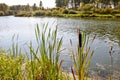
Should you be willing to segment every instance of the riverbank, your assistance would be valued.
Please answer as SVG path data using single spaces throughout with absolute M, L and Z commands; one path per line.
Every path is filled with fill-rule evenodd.
M 40 16 L 44 16 L 55 17 L 63 17 L 67 18 L 72 17 L 78 17 L 85 18 L 83 17 L 92 18 L 120 18 L 120 11 L 118 10 L 114 11 L 116 10 L 107 11 L 107 9 L 105 12 L 101 12 L 89 11 L 79 11 L 73 10 L 61 9 L 63 10 L 59 9 L 61 10 L 40 10 L 33 12 L 20 12 L 14 15 L 17 17 L 27 17 L 38 16 L 36 17 Z
M 33 11 L 32 12 L 30 11 L 31 12 L 21 11 L 15 14 L 15 16 L 20 17 L 24 17 L 39 16 L 45 16 L 60 17 L 88 17 L 92 18 L 90 17 L 99 18 L 120 18 L 120 10 L 119 9 L 105 8 L 91 8 L 91 6 L 89 10 L 89 7 L 84 7 L 86 8 L 78 9 L 79 10 L 72 9 L 60 8 L 48 9 Z

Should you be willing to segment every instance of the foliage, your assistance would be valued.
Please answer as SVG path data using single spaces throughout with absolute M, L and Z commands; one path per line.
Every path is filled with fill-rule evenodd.
M 8 80 L 18 79 L 22 79 L 23 76 L 21 70 L 22 65 L 24 61 L 24 57 L 22 55 L 16 56 L 18 57 L 13 57 L 4 53 L 2 54 L 0 54 L 0 80 L 6 80 L 10 79 Z
M 42 1 L 41 0 L 39 5 L 40 9 L 42 9 L 43 5 Z
M 61 13 L 57 10 L 54 10 L 53 9 L 52 14 L 58 14 Z
M 91 4 L 86 4 L 80 9 L 86 11 L 90 11 L 93 7 L 93 5 Z
M 91 46 L 95 38 L 95 35 L 91 42 L 90 44 L 89 41 L 90 43 L 89 39 L 89 35 L 87 38 L 86 34 L 82 33 L 80 33 L 78 34 L 82 36 L 80 37 L 79 38 L 79 43 L 78 50 L 77 54 L 74 54 L 73 50 L 72 52 L 73 56 L 72 56 L 74 63 L 74 67 L 75 71 L 74 73 L 73 69 L 71 68 L 74 79 L 75 80 L 87 80 L 87 77 L 89 65 L 93 55 L 94 51 L 95 50 L 91 50 Z M 76 73 L 78 76 L 76 79 L 75 74 Z M 82 42 L 81 47 L 80 46 L 80 42 Z M 72 43 L 70 40 L 71 45 L 72 47 Z
M 101 9 L 97 8 L 95 8 L 93 9 L 94 13 L 105 14 L 112 14 L 113 10 L 112 8 L 99 8 Z
M 69 1 L 70 0 L 56 0 L 56 7 L 61 7 L 65 6 L 66 7 Z
M 2 11 L 0 11 L 0 16 L 4 16 L 4 12 Z
M 36 12 L 37 8 L 36 3 L 35 2 L 32 8 L 34 12 L 35 10 Z
M 0 3 L 0 11 L 4 11 L 4 12 L 8 10 L 9 7 L 7 7 L 9 6 L 3 3 Z
M 120 18 L 120 14 L 115 14 L 115 17 Z
M 77 12 L 73 10 L 69 10 L 69 14 L 77 14 Z
M 41 10 L 37 11 L 35 11 L 34 14 L 34 16 L 45 16 L 45 11 Z
M 70 12 L 66 9 L 63 9 L 62 12 L 62 14 L 68 14 Z
M 52 16 L 52 11 L 51 10 L 47 10 L 46 12 L 45 10 L 45 15 L 48 16 Z
M 14 15 L 17 17 L 28 17 L 32 16 L 32 13 L 28 12 L 20 11 L 22 12 L 20 12 Z
M 114 9 L 113 11 L 112 9 L 112 14 L 119 14 L 120 12 L 118 9 Z

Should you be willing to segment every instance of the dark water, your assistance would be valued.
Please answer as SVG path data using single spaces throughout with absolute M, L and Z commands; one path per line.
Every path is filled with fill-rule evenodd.
M 113 46 L 114 54 L 113 52 L 114 60 L 114 67 L 115 69 L 119 69 L 120 65 L 120 20 L 103 20 L 89 19 L 71 18 L 62 18 L 44 17 L 32 17 L 28 18 L 24 17 L 18 17 L 9 16 L 5 17 L 0 17 L 0 46 L 4 49 L 9 49 L 12 43 L 12 37 L 14 34 L 18 34 L 19 36 L 19 41 L 18 39 L 19 44 L 23 51 L 26 51 L 25 44 L 26 43 L 30 41 L 35 42 L 35 35 L 34 30 L 36 26 L 37 22 L 40 28 L 44 23 L 49 23 L 49 27 L 52 29 L 54 29 L 58 24 L 58 40 L 62 35 L 63 37 L 63 44 L 62 48 L 66 48 L 68 49 L 61 53 L 61 59 L 64 59 L 63 68 L 66 70 L 70 68 L 70 65 L 71 67 L 73 63 L 71 59 L 70 58 L 70 49 L 71 49 L 69 40 L 71 39 L 74 45 L 73 44 L 73 48 L 75 51 L 78 42 L 77 37 L 77 29 L 79 29 L 86 32 L 86 33 L 90 34 L 90 39 L 92 39 L 94 35 L 98 35 L 97 36 L 92 46 L 91 45 L 92 49 L 96 48 L 95 52 L 92 59 L 91 66 L 91 67 L 95 67 L 96 62 L 97 63 L 105 66 L 109 66 L 110 64 L 110 57 L 109 53 L 111 44 Z

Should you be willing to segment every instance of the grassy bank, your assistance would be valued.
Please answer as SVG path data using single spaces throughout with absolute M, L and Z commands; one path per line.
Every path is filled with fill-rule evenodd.
M 57 39 L 57 28 L 54 32 L 47 28 L 48 24 L 47 24 L 45 25 L 44 25 L 43 29 L 39 29 L 39 28 L 38 24 L 37 27 L 35 29 L 36 40 L 37 44 L 37 48 L 34 48 L 32 42 L 31 42 L 28 44 L 27 45 L 29 49 L 30 53 L 22 54 L 18 47 L 18 44 L 13 43 L 13 44 L 9 51 L 0 50 L 0 80 L 74 80 L 72 79 L 77 80 L 75 79 L 82 80 L 88 80 L 87 77 L 87 73 L 90 62 L 94 51 L 91 53 L 90 47 L 86 48 L 89 38 L 86 38 L 85 34 L 80 34 L 83 40 L 83 43 L 81 47 L 78 47 L 78 53 L 75 55 L 73 52 L 72 55 L 73 55 L 72 58 L 74 62 L 74 67 L 71 66 L 71 70 L 72 76 L 70 76 L 66 73 L 63 73 L 62 70 L 61 66 L 63 62 L 63 60 L 60 61 L 59 59 L 60 55 L 60 52 L 64 50 L 61 49 L 62 43 L 62 39 L 64 38 Z M 72 43 L 70 40 L 71 45 L 72 47 Z M 12 38 L 15 39 L 15 36 Z M 29 55 L 27 58 L 26 55 Z M 88 56 L 88 54 L 90 55 L 92 56 Z M 77 77 L 74 76 L 77 75 Z
M 87 17 L 102 18 L 119 18 L 120 16 L 120 10 L 118 9 L 105 8 L 104 10 L 104 8 L 100 8 L 99 10 L 99 8 L 95 8 L 87 9 L 85 8 L 76 10 L 74 9 L 69 9 L 61 8 L 58 8 L 54 9 L 47 9 L 34 11 L 28 12 L 23 11 L 19 12 L 16 14 L 14 15 L 16 16 L 23 17 L 38 16 L 45 16 L 60 17 Z

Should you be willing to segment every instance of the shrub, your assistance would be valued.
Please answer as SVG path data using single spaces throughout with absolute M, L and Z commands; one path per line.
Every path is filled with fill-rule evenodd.
M 52 14 L 53 13 L 49 10 L 48 9 L 45 13 L 46 16 L 51 16 Z
M 106 9 L 102 8 L 98 9 L 99 8 L 96 8 L 92 10 L 96 13 L 103 14 L 111 14 L 113 10 L 112 8 L 104 8 Z
M 44 16 L 45 15 L 45 11 L 41 10 L 37 11 L 35 11 L 34 16 Z
M 66 9 L 63 9 L 62 12 L 62 14 L 68 14 L 70 12 Z
M 93 5 L 91 4 L 85 4 L 82 8 L 81 10 L 88 11 L 86 10 L 91 10 L 93 7 Z
M 4 12 L 6 13 L 4 14 L 9 15 L 13 15 L 13 11 L 11 10 L 9 10 Z
M 25 17 L 29 17 L 33 15 L 32 14 L 31 12 L 26 12 Z
M 120 12 L 119 10 L 114 10 L 113 9 L 112 14 L 119 14 Z
M 115 17 L 120 18 L 120 14 L 115 14 Z
M 59 14 L 59 11 L 58 10 L 54 10 L 53 9 L 52 14 Z
M 105 10 L 105 14 L 111 14 L 113 10 L 112 8 L 106 8 Z
M 22 17 L 26 16 L 26 13 L 24 12 L 20 12 L 14 15 L 17 17 Z
M 81 11 L 82 14 L 93 14 L 93 11 Z
M 71 10 L 70 9 L 69 14 L 77 14 L 77 12 L 73 10 Z
M 4 16 L 4 12 L 2 11 L 0 11 L 0 16 Z

